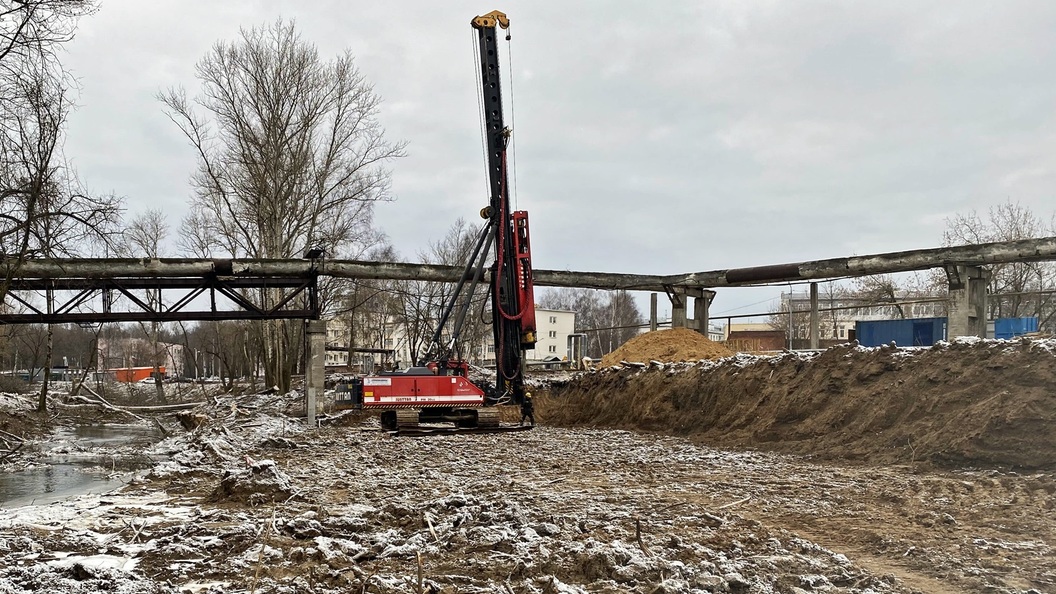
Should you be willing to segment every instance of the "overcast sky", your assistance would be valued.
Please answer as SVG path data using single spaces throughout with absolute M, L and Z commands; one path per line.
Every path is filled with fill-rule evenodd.
M 90 188 L 123 195 L 132 214 L 160 207 L 175 227 L 186 212 L 194 153 L 154 96 L 174 84 L 195 88 L 194 65 L 218 39 L 234 40 L 241 28 L 294 18 L 303 36 L 329 58 L 348 48 L 383 100 L 380 117 L 390 139 L 408 141 L 408 156 L 393 164 L 394 202 L 377 205 L 377 222 L 407 262 L 461 216 L 473 222 L 487 199 L 477 109 L 471 18 L 497 8 L 510 15 L 513 38 L 501 60 L 513 80 L 504 97 L 516 140 L 516 207 L 530 211 L 535 268 L 661 274 L 750 266 L 939 246 L 947 218 L 1014 199 L 1047 220 L 1056 208 L 1056 2 L 790 2 L 762 1 L 580 2 L 537 0 L 501 4 L 426 0 L 399 2 L 298 1 L 102 0 L 98 14 L 84 19 L 64 61 L 81 80 L 80 108 L 72 116 L 65 150 Z M 766 310 L 779 289 L 720 290 L 713 313 Z

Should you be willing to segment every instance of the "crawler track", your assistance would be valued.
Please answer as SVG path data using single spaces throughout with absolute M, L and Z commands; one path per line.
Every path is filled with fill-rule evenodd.
M 459 434 L 476 434 L 497 433 L 518 432 L 532 430 L 533 426 L 483 426 L 467 428 L 463 428 L 446 426 L 405 426 L 389 433 L 395 436 L 418 437 Z

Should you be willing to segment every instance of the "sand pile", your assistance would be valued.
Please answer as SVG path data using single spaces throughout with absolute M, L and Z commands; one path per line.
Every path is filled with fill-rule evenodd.
M 637 336 L 602 358 L 600 366 L 616 365 L 623 361 L 646 363 L 653 360 L 665 362 L 698 361 L 704 359 L 716 359 L 731 356 L 735 353 L 720 344 L 711 341 L 699 332 L 682 327 L 645 333 Z

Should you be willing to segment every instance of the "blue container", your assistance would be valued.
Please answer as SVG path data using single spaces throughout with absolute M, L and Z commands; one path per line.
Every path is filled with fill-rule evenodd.
M 998 339 L 1009 339 L 1029 333 L 1037 332 L 1038 328 L 1038 317 L 1021 317 L 1019 318 L 999 318 L 995 320 L 994 337 Z
M 872 347 L 888 344 L 893 342 L 898 346 L 931 346 L 936 342 L 946 339 L 947 317 L 934 318 L 868 321 L 856 321 L 855 337 L 861 345 Z

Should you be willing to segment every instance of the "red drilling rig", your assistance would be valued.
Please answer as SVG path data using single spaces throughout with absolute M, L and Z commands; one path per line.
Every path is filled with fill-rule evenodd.
M 528 218 L 527 211 L 511 212 L 508 193 L 507 150 L 512 131 L 504 124 L 497 42 L 498 28 L 508 29 L 509 21 L 503 12 L 495 11 L 471 20 L 478 37 L 490 197 L 489 205 L 480 211 L 487 222 L 482 228 L 456 289 L 443 310 L 425 356 L 414 367 L 354 379 L 349 386 L 348 400 L 337 402 L 368 410 L 380 410 L 383 429 L 400 431 L 418 427 L 422 423 L 454 423 L 456 429 L 493 430 L 499 428 L 498 404 L 520 405 L 529 394 L 524 381 L 524 351 L 535 347 L 536 329 Z M 455 349 L 474 292 L 481 281 L 489 284 L 495 351 L 495 381 L 470 381 L 469 365 Z M 488 274 L 483 273 L 492 245 L 496 252 Z

